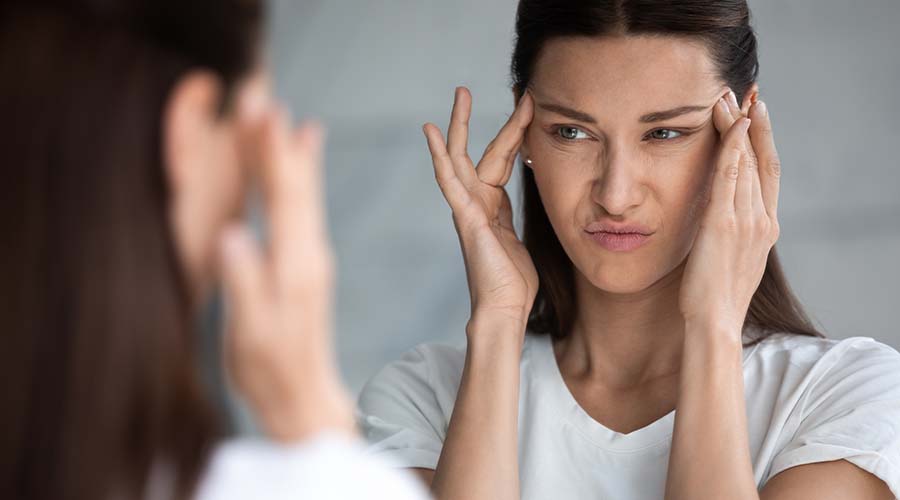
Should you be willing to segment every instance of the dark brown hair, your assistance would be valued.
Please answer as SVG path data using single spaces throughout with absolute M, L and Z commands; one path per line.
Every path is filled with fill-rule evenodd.
M 193 323 L 196 310 L 175 250 L 169 215 L 169 194 L 161 157 L 161 116 L 173 85 L 192 68 L 212 69 L 229 88 L 251 67 L 255 58 L 262 9 L 258 2 L 235 0 L 107 0 L 34 1 L 5 3 L 0 9 L 0 146 L 3 158 L 0 200 L 0 317 L 3 339 L 0 361 L 0 437 L 0 498 L 93 500 L 114 497 L 141 498 L 150 483 L 168 485 L 167 494 L 181 498 L 191 495 L 221 426 L 199 380 Z M 157 470 L 162 481 L 150 481 Z
M 750 23 L 750 13 L 745 0 L 571 0 L 564 2 L 549 0 L 520 0 L 516 22 L 516 41 L 511 63 L 512 83 L 517 93 L 527 88 L 532 79 L 536 62 L 545 43 L 552 38 L 571 36 L 660 35 L 689 37 L 705 43 L 723 81 L 733 89 L 740 102 L 756 80 L 759 70 L 756 38 Z M 568 335 L 575 317 L 574 270 L 549 221 L 530 168 L 522 168 L 524 227 L 523 240 L 535 263 L 541 284 L 527 325 L 530 331 L 559 337 Z M 762 281 L 754 295 L 744 325 L 756 327 L 756 335 L 748 345 L 755 343 L 776 332 L 783 332 L 824 337 L 813 325 L 789 287 L 774 247 L 770 253 Z

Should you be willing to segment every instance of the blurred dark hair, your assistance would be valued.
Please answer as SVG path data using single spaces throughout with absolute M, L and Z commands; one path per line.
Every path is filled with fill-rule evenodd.
M 0 148 L 3 163 L 0 190 L 0 321 L 3 337 L 0 361 L 1 389 L 0 499 L 71 499 L 138 498 L 147 495 L 148 484 L 163 486 L 166 496 L 190 497 L 221 427 L 199 379 L 193 322 L 196 308 L 178 258 L 169 221 L 169 194 L 161 156 L 162 112 L 173 85 L 191 69 L 204 68 L 213 71 L 230 88 L 255 64 L 262 13 L 261 0 L 110 0 L 6 1 L 0 9 Z
M 552 38 L 575 36 L 593 37 L 648 34 L 688 37 L 705 43 L 722 79 L 736 93 L 739 103 L 756 81 L 759 69 L 756 38 L 750 23 L 750 12 L 745 0 L 572 0 L 564 2 L 549 0 L 520 0 L 516 20 L 516 41 L 511 64 L 512 84 L 518 95 L 531 84 L 536 62 L 545 43 Z M 522 168 L 524 224 L 523 240 L 535 263 L 541 282 L 528 323 L 529 331 L 560 337 L 569 334 L 576 312 L 573 264 L 562 247 L 549 221 L 530 169 Z M 782 332 L 824 337 L 813 325 L 788 285 L 774 247 L 770 253 L 763 277 L 750 305 L 744 325 L 756 327 L 755 336 L 748 345 L 758 342 L 773 333 Z

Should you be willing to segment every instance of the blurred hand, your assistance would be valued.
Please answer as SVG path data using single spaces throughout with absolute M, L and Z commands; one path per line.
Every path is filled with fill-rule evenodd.
M 507 317 L 524 327 L 538 288 L 538 276 L 530 256 L 522 243 L 515 234 L 509 197 L 504 187 L 510 178 L 515 159 L 533 115 L 533 100 L 526 91 L 514 112 L 495 138 L 487 147 L 476 169 L 467 153 L 468 123 L 471 112 L 471 94 L 461 86 L 456 93 L 446 145 L 439 129 L 433 124 L 426 124 L 423 129 L 431 152 L 436 178 L 442 192 L 452 210 L 454 223 L 463 252 L 472 306 L 472 316 Z
M 268 250 L 263 253 L 244 224 L 237 224 L 227 228 L 222 236 L 222 276 L 228 314 L 225 347 L 226 368 L 235 387 L 247 401 L 265 432 L 275 440 L 291 442 L 326 429 L 354 433 L 352 404 L 339 378 L 332 347 L 332 313 L 334 270 L 333 255 L 328 241 L 322 197 L 322 165 L 323 131 L 313 123 L 293 130 L 284 111 L 268 110 L 247 131 L 246 156 L 257 169 L 254 174 L 261 181 L 270 236 Z

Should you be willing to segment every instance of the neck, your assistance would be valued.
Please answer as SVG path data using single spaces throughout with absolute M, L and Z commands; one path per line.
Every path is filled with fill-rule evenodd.
M 596 288 L 576 270 L 576 317 L 570 335 L 558 343 L 558 359 L 561 369 L 587 379 L 595 379 L 607 386 L 625 389 L 653 382 L 678 373 L 680 369 L 685 324 L 678 303 L 683 271 L 683 264 L 647 289 L 633 294 L 614 294 Z

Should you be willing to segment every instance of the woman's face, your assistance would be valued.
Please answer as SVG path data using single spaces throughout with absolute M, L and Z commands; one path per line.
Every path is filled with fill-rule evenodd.
M 536 184 L 550 221 L 561 244 L 581 275 L 598 289 L 614 293 L 635 293 L 646 289 L 678 268 L 690 251 L 698 226 L 698 217 L 704 207 L 718 136 L 712 121 L 713 104 L 728 90 L 718 77 L 705 48 L 698 42 L 672 37 L 624 36 L 605 38 L 569 38 L 549 40 L 538 59 L 530 88 L 535 102 L 534 120 L 527 132 L 522 155 L 531 158 Z M 646 236 L 603 232 L 638 231 Z

